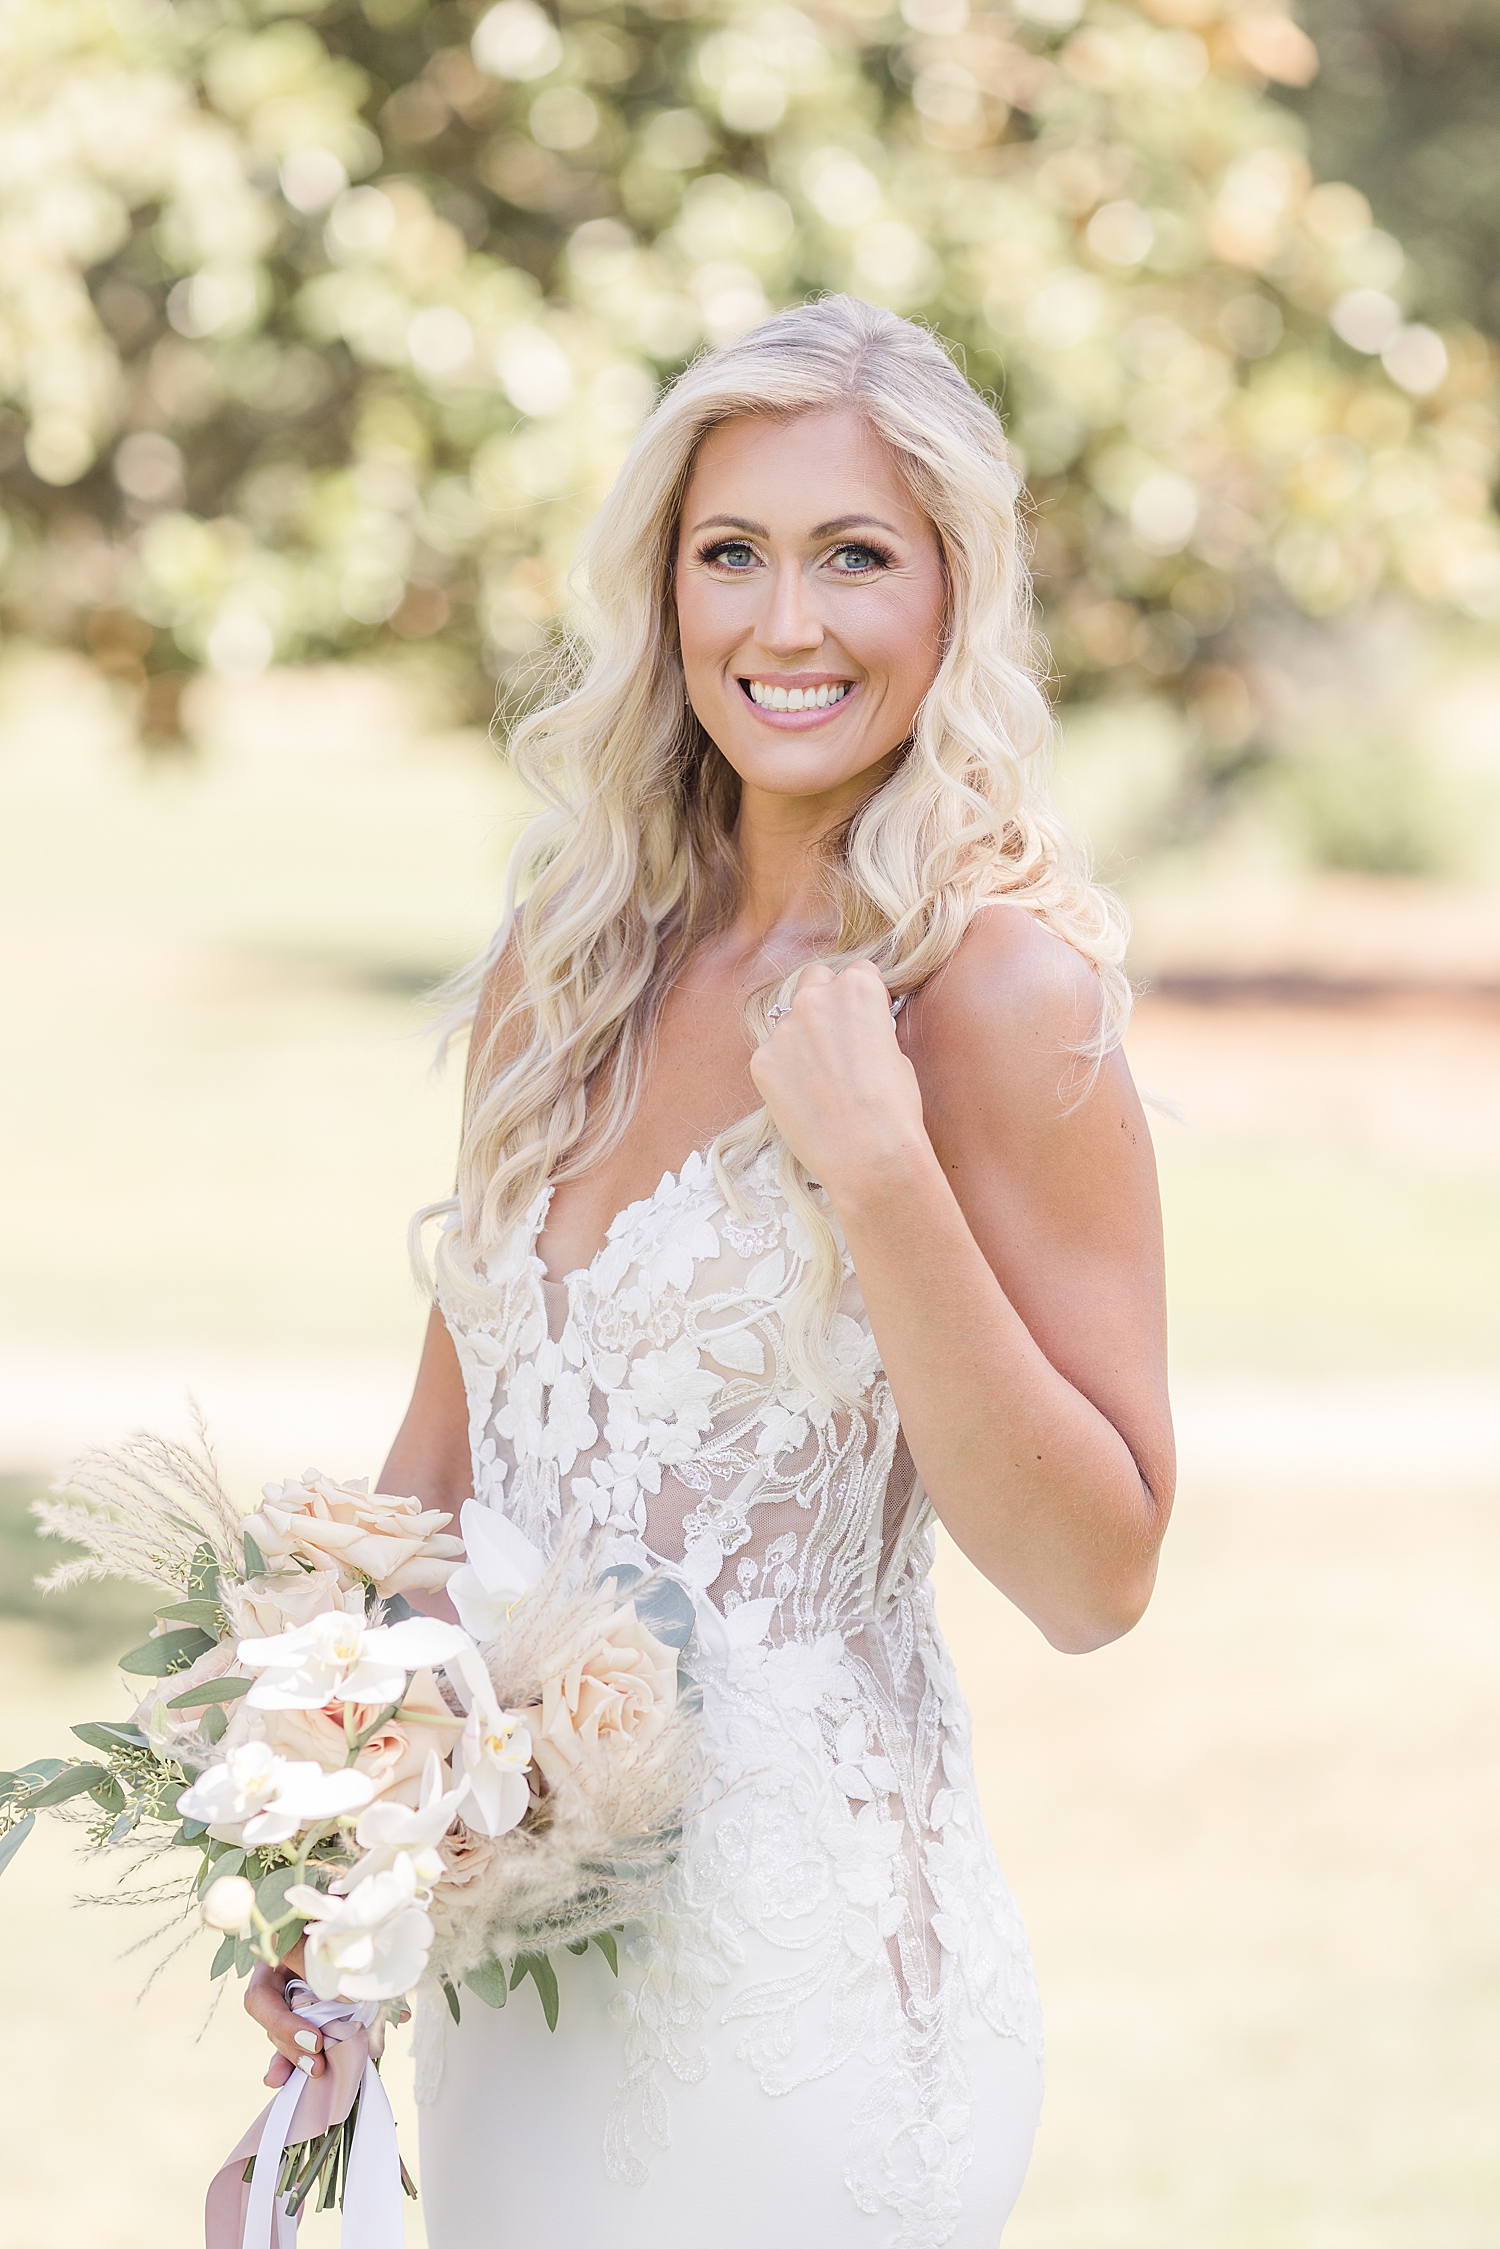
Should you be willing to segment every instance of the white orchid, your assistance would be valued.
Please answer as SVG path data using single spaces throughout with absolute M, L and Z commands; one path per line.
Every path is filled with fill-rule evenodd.
M 389 1626 L 368 1626 L 359 1615 L 323 1613 L 292 1632 L 240 1642 L 238 1654 L 243 1668 L 261 1673 L 245 1700 L 258 1709 L 321 1709 L 334 1702 L 386 1705 L 400 1700 L 412 1672 L 454 1659 L 470 1642 L 460 1628 L 418 1615 Z
M 496 1638 L 515 1604 L 543 1573 L 546 1557 L 506 1516 L 471 1499 L 462 1506 L 461 1527 L 467 1559 L 449 1580 L 447 1590 L 466 1632 L 482 1643 Z
M 402 1851 L 389 1868 L 359 1882 L 347 1895 L 335 1896 L 296 1884 L 285 1893 L 289 1907 L 307 1918 L 304 1953 L 306 1979 L 320 1999 L 384 2000 L 401 1996 L 421 1978 L 433 1941 L 433 1927 L 424 1906 L 431 1887 L 421 1876 L 410 1853 Z
M 356 1827 L 356 1838 L 365 1855 L 333 1885 L 339 1893 L 348 1893 L 362 1882 L 389 1870 L 403 1852 L 410 1856 L 419 1884 L 430 1886 L 442 1876 L 443 1863 L 434 1846 L 453 1824 L 466 1794 L 462 1785 L 445 1792 L 442 1784 L 448 1773 L 435 1753 L 429 1753 L 424 1771 L 420 1799 L 415 1808 L 388 1800 L 376 1801 L 364 1812 Z
M 208 1768 L 178 1798 L 177 1809 L 183 1817 L 203 1823 L 213 1837 L 252 1848 L 285 1842 L 305 1827 L 363 1809 L 375 1793 L 368 1777 L 352 1769 L 329 1771 L 313 1762 L 292 1762 L 278 1756 L 267 1743 L 251 1740 L 239 1744 L 220 1762 Z
M 531 1801 L 527 1773 L 533 1757 L 533 1738 L 520 1713 L 501 1711 L 492 1696 L 475 1701 L 458 1748 L 468 1792 L 463 1813 L 466 1824 L 493 1838 L 510 1831 L 520 1823 Z

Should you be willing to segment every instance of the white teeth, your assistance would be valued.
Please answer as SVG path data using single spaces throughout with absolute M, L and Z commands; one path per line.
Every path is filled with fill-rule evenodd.
M 779 711 L 796 712 L 811 709 L 823 709 L 842 700 L 850 690 L 851 681 L 805 689 L 794 688 L 790 690 L 754 679 L 747 679 L 745 684 L 752 700 L 762 707 Z

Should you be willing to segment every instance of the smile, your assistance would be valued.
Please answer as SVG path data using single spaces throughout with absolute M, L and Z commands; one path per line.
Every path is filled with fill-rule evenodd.
M 763 709 L 781 712 L 796 712 L 828 709 L 847 697 L 855 683 L 847 680 L 804 688 L 789 688 L 747 677 L 740 682 L 750 699 Z

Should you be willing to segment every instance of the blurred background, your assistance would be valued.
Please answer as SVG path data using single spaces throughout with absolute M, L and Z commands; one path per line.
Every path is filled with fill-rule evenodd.
M 799 11 L 746 1 L 8 0 L 0 10 L 0 920 L 5 942 L 0 1324 L 0 1761 L 69 1749 L 68 1724 L 122 1707 L 106 1659 L 147 1615 L 129 1587 L 40 1600 L 28 1504 L 82 1444 L 206 1410 L 238 1494 L 313 1460 L 337 1476 L 375 1473 L 401 1412 L 424 1313 L 404 1266 L 405 1218 L 451 1177 L 458 1086 L 431 1072 L 421 995 L 488 935 L 521 805 L 503 760 L 504 726 L 566 614 L 571 550 L 662 379 L 773 306 L 840 287 L 934 323 L 1001 407 L 1029 480 L 1040 603 L 1060 711 L 1059 786 L 1136 915 L 1136 1076 L 1182 1114 L 1154 1116 L 1168 1227 L 1182 1493 L 1153 1611 L 1129 1640 L 1085 1660 L 1058 1658 L 949 1552 L 940 1563 L 942 1609 L 972 1698 L 989 1820 L 1033 1934 L 1051 2035 L 1049 2104 L 1008 2249 L 1489 2249 L 1500 2199 L 1497 1853 L 1500 1140 L 1500 0 L 1010 0 L 811 0 Z M 137 1908 L 74 1910 L 110 1884 L 57 1821 L 4 1874 L 6 2239 L 11 2249 L 156 2249 L 197 2239 L 202 2186 L 259 2102 L 258 2042 L 230 1994 L 207 2029 L 206 1951 L 192 1946 L 139 1996 L 164 1940 Z M 401 2053 L 389 2065 L 412 2159 L 416 2136 Z

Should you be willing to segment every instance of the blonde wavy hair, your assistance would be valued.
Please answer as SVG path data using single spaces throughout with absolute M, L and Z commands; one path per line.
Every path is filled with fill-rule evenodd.
M 550 1183 L 576 1177 L 620 1144 L 640 1100 L 663 998 L 697 945 L 733 915 L 739 881 L 734 836 L 740 783 L 688 704 L 675 620 L 674 571 L 682 503 L 700 444 L 719 424 L 747 414 L 779 418 L 854 405 L 890 449 L 941 541 L 949 594 L 944 653 L 900 764 L 821 850 L 832 967 L 869 958 L 895 997 L 918 989 L 952 957 L 977 909 L 999 897 L 1019 904 L 1094 965 L 1101 989 L 1098 1024 L 1085 1056 L 1096 1064 L 1118 1039 L 1129 1011 L 1124 918 L 1050 800 L 1051 713 L 1038 676 L 1018 481 L 998 419 L 927 330 L 842 295 L 783 312 L 687 369 L 646 420 L 588 538 L 582 616 L 541 702 L 512 730 L 514 767 L 545 807 L 522 836 L 511 862 L 504 917 L 491 946 L 463 981 L 458 1016 L 476 1022 L 456 1195 L 416 1219 L 447 1215 L 434 1274 L 443 1294 L 483 1295 L 482 1263 Z M 844 1395 L 826 1343 L 843 1282 L 837 1241 L 801 1167 L 782 1144 L 779 1180 L 814 1246 L 785 1334 L 794 1373 L 819 1393 Z M 730 1206 L 744 1212 L 747 1164 L 780 1138 L 763 1108 L 721 1133 L 709 1154 Z M 767 1010 L 796 977 L 752 993 L 745 1018 L 757 1040 L 768 1035 Z

